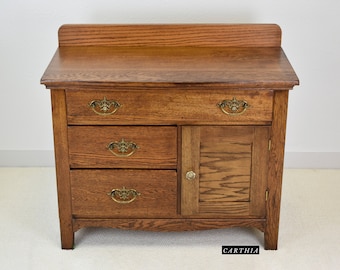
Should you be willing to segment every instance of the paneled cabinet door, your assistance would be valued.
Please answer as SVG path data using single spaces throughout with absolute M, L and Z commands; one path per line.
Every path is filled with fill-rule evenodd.
M 201 216 L 256 217 L 265 217 L 265 210 L 267 179 L 267 172 L 269 136 L 269 127 L 263 126 L 182 126 L 182 157 L 181 180 L 181 214 L 185 216 L 193 216 L 197 215 Z

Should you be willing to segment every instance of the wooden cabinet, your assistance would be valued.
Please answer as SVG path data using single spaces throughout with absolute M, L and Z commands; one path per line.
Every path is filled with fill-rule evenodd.
M 63 25 L 59 31 L 59 47 L 40 81 L 51 90 L 59 211 L 62 248 L 69 249 L 74 247 L 74 233 L 81 228 L 90 226 L 159 231 L 199 230 L 240 226 L 250 226 L 264 231 L 265 249 L 277 249 L 288 91 L 298 84 L 298 80 L 281 47 L 281 29 L 276 25 Z

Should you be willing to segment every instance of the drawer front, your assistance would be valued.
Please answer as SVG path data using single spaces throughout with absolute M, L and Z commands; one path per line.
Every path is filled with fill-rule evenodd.
M 66 94 L 67 96 L 67 104 L 68 120 L 69 124 L 77 125 L 98 124 L 104 125 L 143 124 L 174 124 L 199 123 L 232 124 L 239 123 L 244 124 L 261 122 L 261 124 L 270 124 L 272 117 L 273 95 L 273 91 L 267 90 L 215 90 L 213 89 L 204 91 L 194 90 L 179 90 L 175 89 L 167 90 L 156 90 L 94 91 L 68 90 Z
M 177 128 L 173 126 L 69 126 L 68 131 L 70 164 L 71 168 L 148 168 L 175 169 L 177 162 Z
M 177 210 L 177 175 L 175 170 L 71 170 L 70 174 L 71 180 L 72 206 L 72 213 L 75 217 L 84 218 L 116 218 L 133 217 L 138 218 L 157 217 L 159 218 L 176 216 Z

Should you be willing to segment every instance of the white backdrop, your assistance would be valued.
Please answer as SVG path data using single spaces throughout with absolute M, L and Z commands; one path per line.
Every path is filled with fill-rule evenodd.
M 193 0 L 69 0 L 48 1 L 42 0 L 1 0 L 0 5 L 0 160 L 0 166 L 43 165 L 53 165 L 53 143 L 49 92 L 39 82 L 42 75 L 57 46 L 57 31 L 60 25 L 67 23 L 276 23 L 281 26 L 283 33 L 283 47 L 299 77 L 301 85 L 290 92 L 286 150 L 286 166 L 291 167 L 340 167 L 340 125 L 338 103 L 340 99 L 340 36 L 339 32 L 340 20 L 340 2 L 336 0 L 315 1 L 301 0 L 211 0 L 207 1 Z

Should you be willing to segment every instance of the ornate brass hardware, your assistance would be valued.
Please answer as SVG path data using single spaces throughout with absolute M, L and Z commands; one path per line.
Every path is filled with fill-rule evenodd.
M 123 137 L 120 142 L 117 141 L 109 143 L 107 147 L 108 150 L 114 155 L 118 157 L 128 157 L 134 154 L 139 147 L 138 146 L 138 145 L 133 142 L 126 142 Z
M 141 195 L 141 193 L 136 191 L 135 189 L 126 189 L 123 185 L 123 188 L 121 189 L 112 189 L 112 191 L 106 194 L 112 197 L 111 198 L 111 199 L 116 202 L 122 204 L 127 204 L 133 202 L 137 197 Z
M 121 106 L 117 101 L 113 100 L 107 100 L 105 96 L 103 100 L 94 100 L 89 103 L 89 106 L 96 114 L 105 116 L 108 115 L 114 114 Z
M 196 177 L 196 173 L 192 171 L 188 171 L 186 174 L 186 179 L 189 180 L 194 180 Z
M 234 116 L 243 114 L 247 109 L 247 108 L 251 106 L 244 100 L 237 100 L 234 96 L 232 100 L 224 100 L 216 105 L 221 109 L 221 111 L 224 113 L 228 115 Z

